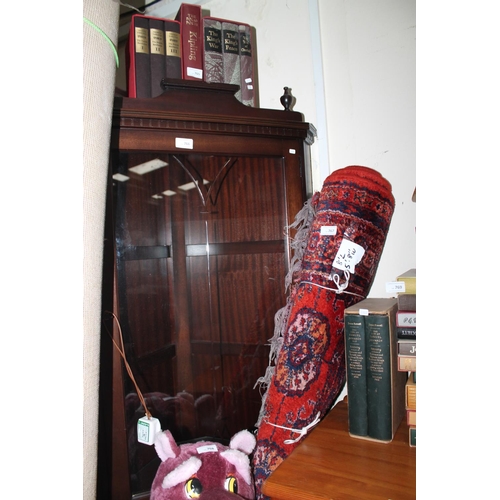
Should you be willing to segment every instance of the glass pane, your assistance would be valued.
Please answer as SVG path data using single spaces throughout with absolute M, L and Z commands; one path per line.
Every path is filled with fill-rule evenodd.
M 227 442 L 236 431 L 254 427 L 261 405 L 261 394 L 254 384 L 266 371 L 269 352 L 268 341 L 273 335 L 275 314 L 285 303 L 284 279 L 286 270 L 284 237 L 286 197 L 283 158 L 224 157 L 189 154 L 182 155 L 121 152 L 114 168 L 115 226 L 119 296 L 119 318 L 124 337 L 127 358 L 139 387 L 153 416 L 159 419 L 163 429 L 169 429 L 179 443 L 204 437 Z M 136 424 L 144 412 L 134 386 L 125 372 L 125 399 L 132 487 L 134 493 L 149 489 L 158 465 L 155 448 L 137 443 Z

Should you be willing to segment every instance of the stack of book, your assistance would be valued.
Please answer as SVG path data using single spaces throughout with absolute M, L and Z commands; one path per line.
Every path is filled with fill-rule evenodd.
M 409 427 L 409 442 L 410 446 L 416 446 L 416 269 L 409 270 L 397 277 L 397 281 L 405 285 L 397 295 L 398 309 L 396 317 L 396 323 L 398 343 L 398 370 L 408 374 L 405 391 L 405 403 L 407 423 Z
M 181 42 L 180 25 L 179 21 L 157 18 L 136 14 L 132 16 L 127 54 L 128 90 L 129 97 L 143 97 L 147 98 L 159 96 L 163 91 L 161 84 L 162 78 L 181 78 Z
M 407 373 L 398 370 L 398 343 L 396 327 L 396 318 L 398 307 L 397 298 L 368 298 L 346 309 L 344 313 L 344 324 L 349 432 L 352 437 L 382 442 L 391 442 L 405 414 L 405 384 L 407 380 Z
M 253 107 L 257 106 L 257 92 L 253 36 L 254 28 L 246 23 L 202 15 L 201 5 L 182 3 L 174 19 L 160 18 L 136 14 L 132 16 L 127 51 L 128 96 L 142 98 L 156 97 L 163 92 L 161 81 L 165 78 L 203 81 L 209 83 L 222 83 L 238 85 L 239 89 L 235 94 L 236 98 L 244 104 Z

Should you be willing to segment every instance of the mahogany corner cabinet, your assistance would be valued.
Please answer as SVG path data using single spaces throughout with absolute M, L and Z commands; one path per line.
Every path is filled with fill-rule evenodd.
M 254 428 L 261 405 L 261 393 L 256 383 L 269 365 L 269 341 L 274 331 L 274 315 L 286 302 L 285 278 L 291 258 L 291 224 L 311 193 L 309 148 L 315 138 L 315 129 L 296 111 L 254 108 L 243 105 L 234 96 L 238 86 L 173 80 L 164 81 L 164 94 L 151 99 L 116 97 L 113 114 L 103 276 L 103 330 L 101 346 L 101 370 L 98 481 L 98 497 L 115 500 L 146 499 L 159 463 L 154 447 L 138 442 L 137 421 L 145 415 L 144 402 L 152 416 L 160 420 L 162 430 L 169 429 L 178 443 L 205 439 L 227 442 L 238 430 Z

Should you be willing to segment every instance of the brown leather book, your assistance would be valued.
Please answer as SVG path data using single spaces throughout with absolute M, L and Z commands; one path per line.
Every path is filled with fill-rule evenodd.
M 151 96 L 150 61 L 150 47 L 149 20 L 144 16 L 136 14 L 132 16 L 129 35 L 128 58 L 128 93 L 129 97 L 147 98 Z
M 155 97 L 162 94 L 163 90 L 161 86 L 161 81 L 165 76 L 166 68 L 165 45 L 165 29 L 163 19 L 148 17 L 150 36 L 150 61 L 151 83 L 151 97 Z
M 181 38 L 180 31 L 180 23 L 174 20 L 166 19 L 164 20 L 165 30 L 165 43 L 166 67 L 165 76 L 168 78 L 182 79 Z

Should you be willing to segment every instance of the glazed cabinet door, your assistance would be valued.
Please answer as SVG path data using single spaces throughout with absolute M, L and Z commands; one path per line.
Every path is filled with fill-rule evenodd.
M 251 429 L 257 420 L 262 396 L 255 386 L 257 379 L 265 373 L 269 354 L 268 340 L 273 336 L 274 315 L 285 303 L 285 274 L 287 270 L 287 190 L 285 160 L 281 157 L 219 156 L 215 155 L 130 152 L 117 152 L 113 160 L 113 186 L 118 302 L 116 314 L 119 319 L 128 363 L 152 414 L 181 442 L 205 437 L 228 442 L 232 435 L 243 428 Z M 154 448 L 137 443 L 137 422 L 144 414 L 137 392 L 128 375 L 124 374 L 124 394 L 129 466 L 132 480 L 132 494 L 149 489 L 159 463 Z

